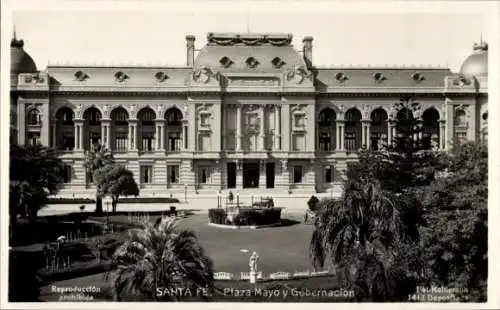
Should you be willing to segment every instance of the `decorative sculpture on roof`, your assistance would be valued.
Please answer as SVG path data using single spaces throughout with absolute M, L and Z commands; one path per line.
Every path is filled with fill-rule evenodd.
M 293 69 L 289 69 L 287 73 L 287 80 L 289 81 L 293 79 L 297 84 L 299 84 L 303 82 L 305 78 L 306 78 L 310 79 L 312 76 L 311 72 L 307 71 L 303 66 L 299 65 L 295 65 Z
M 110 106 L 109 104 L 105 104 L 103 107 L 103 113 L 105 117 L 109 117 L 110 111 Z
M 81 119 L 82 117 L 83 107 L 81 103 L 79 103 L 75 105 L 75 110 L 74 112 L 77 119 Z
M 292 34 L 245 34 L 209 33 L 207 36 L 207 40 L 209 44 L 212 44 L 224 46 L 228 46 L 237 44 L 241 44 L 249 46 L 255 46 L 259 45 L 270 44 L 274 46 L 283 46 L 291 44 L 292 38 Z
M 205 66 L 202 66 L 193 72 L 192 76 L 194 81 L 205 84 L 209 82 L 213 74 L 211 70 L 208 66 L 204 65 Z

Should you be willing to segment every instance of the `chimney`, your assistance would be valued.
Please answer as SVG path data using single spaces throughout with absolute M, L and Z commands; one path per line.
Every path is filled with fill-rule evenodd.
M 195 46 L 194 44 L 195 40 L 195 36 L 193 35 L 187 35 L 186 38 L 187 58 L 187 66 L 189 67 L 193 67 L 194 63 L 194 56 Z
M 303 38 L 303 56 L 306 63 L 309 68 L 312 67 L 312 45 L 313 37 L 309 36 L 307 36 Z

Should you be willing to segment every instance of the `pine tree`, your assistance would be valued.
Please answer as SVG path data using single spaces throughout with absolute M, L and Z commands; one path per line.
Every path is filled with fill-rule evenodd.
M 365 150 L 360 153 L 358 162 L 349 166 L 347 176 L 349 180 L 358 180 L 375 179 L 380 181 L 383 189 L 398 193 L 403 192 L 405 188 L 428 185 L 433 180 L 436 169 L 438 167 L 437 152 L 429 147 L 430 143 L 429 138 L 424 136 L 423 122 L 420 117 L 421 113 L 421 105 L 410 97 L 402 97 L 392 108 L 390 119 L 396 130 L 396 134 L 393 138 L 390 144 L 377 151 Z

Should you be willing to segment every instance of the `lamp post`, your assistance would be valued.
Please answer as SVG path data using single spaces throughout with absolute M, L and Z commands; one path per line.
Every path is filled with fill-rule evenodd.
M 240 201 L 239 196 L 239 192 L 238 190 L 236 194 L 237 198 L 237 209 L 239 209 L 239 199 Z
M 106 230 L 109 229 L 109 206 L 112 201 L 111 197 L 107 196 L 106 196 L 104 197 L 103 198 L 103 202 L 105 203 L 106 207 Z
M 184 184 L 185 194 L 185 201 L 187 204 L 187 191 L 188 185 L 186 184 Z

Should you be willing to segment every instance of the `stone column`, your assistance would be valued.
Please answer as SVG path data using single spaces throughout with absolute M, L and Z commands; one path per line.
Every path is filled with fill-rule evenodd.
M 266 147 L 265 142 L 265 124 L 264 120 L 265 116 L 265 110 L 266 106 L 265 105 L 261 105 L 259 112 L 260 112 L 260 126 L 259 130 L 260 138 L 260 150 L 265 151 Z
M 259 188 L 265 189 L 267 184 L 266 183 L 267 178 L 266 171 L 266 160 L 260 160 L 259 165 Z
M 187 150 L 189 148 L 188 141 L 188 125 L 186 124 L 184 125 L 183 126 L 182 143 L 183 144 L 182 147 L 183 150 Z M 161 140 L 164 141 L 164 140 L 165 139 Z
M 369 119 L 366 124 L 366 145 L 367 149 L 370 149 L 371 145 L 371 122 Z
M 360 148 L 363 148 L 364 145 L 366 148 L 367 143 L 366 142 L 367 138 L 366 121 L 363 120 L 362 123 L 362 131 L 361 144 Z
M 392 145 L 393 135 L 393 125 L 392 120 L 389 120 L 387 124 L 388 128 L 387 135 L 387 145 L 390 146 Z
M 102 144 L 103 144 L 105 148 L 109 150 L 111 147 L 111 120 L 101 120 L 101 127 L 102 135 L 101 133 Z
M 243 186 L 243 175 L 242 166 L 243 162 L 241 161 L 237 161 L 236 164 L 236 189 L 241 189 Z
M 155 151 L 159 152 L 163 152 L 165 151 L 164 146 L 164 142 L 165 138 L 164 135 L 165 129 L 164 131 L 165 121 L 162 119 L 158 120 L 155 120 L 155 126 L 156 130 L 155 137 Z
M 281 124 L 280 107 L 277 105 L 275 105 L 275 129 L 274 144 L 274 148 L 275 150 L 279 150 L 281 149 L 280 145 L 281 135 Z
M 83 120 L 76 120 L 74 121 L 75 127 L 75 140 L 76 138 L 75 145 L 75 150 L 79 151 L 83 151 L 83 137 L 84 139 L 83 132 Z
M 58 147 L 57 143 L 57 139 L 56 130 L 57 119 L 54 119 L 51 127 L 52 131 L 52 142 L 51 144 L 53 148 L 57 148 Z
M 337 123 L 338 127 L 339 143 L 339 150 L 341 151 L 345 151 L 345 132 L 344 134 L 345 128 L 345 124 L 343 120 L 339 120 Z
M 241 136 L 242 118 L 242 113 L 241 109 L 242 109 L 241 105 L 238 104 L 237 107 L 237 111 L 236 130 L 236 151 L 239 152 L 240 152 L 242 148 L 241 141 Z
M 440 123 L 439 142 L 439 148 L 440 150 L 444 150 L 446 146 L 446 121 L 444 120 L 440 120 L 439 123 Z
M 129 146 L 129 151 L 137 151 L 137 136 L 138 138 L 137 129 L 137 120 L 129 120 L 128 142 Z
M 337 150 L 341 150 L 341 126 L 339 121 L 338 121 L 335 123 L 336 127 L 336 132 L 335 130 L 336 137 L 335 139 L 336 145 L 335 149 Z

